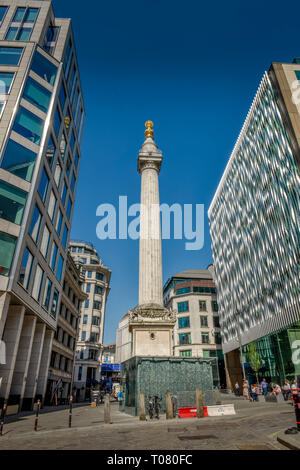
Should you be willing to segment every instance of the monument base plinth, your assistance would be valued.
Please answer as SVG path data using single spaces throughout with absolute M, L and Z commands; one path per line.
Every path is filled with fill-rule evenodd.
M 204 405 L 216 405 L 213 390 L 218 381 L 217 363 L 216 359 L 191 358 L 177 357 L 172 356 L 168 357 L 147 357 L 135 356 L 122 363 L 121 368 L 121 383 L 123 390 L 123 400 L 120 406 L 120 410 L 133 415 L 138 416 L 139 412 L 139 395 L 142 391 L 145 396 L 146 413 L 148 413 L 148 395 L 152 396 L 156 395 L 162 398 L 161 405 L 161 413 L 165 413 L 166 408 L 165 397 L 166 391 L 170 390 L 171 394 L 176 395 L 177 392 L 195 392 L 199 387 L 202 391 Z

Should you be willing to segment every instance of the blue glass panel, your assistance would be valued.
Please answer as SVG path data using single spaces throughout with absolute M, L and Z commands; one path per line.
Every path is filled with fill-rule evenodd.
M 5 6 L 1 6 L 0 9 L 0 23 L 2 22 L 8 9 L 9 8 Z
M 15 237 L 2 232 L 0 232 L 0 275 L 4 276 L 8 276 L 9 274 L 13 258 L 17 239 Z
M 65 249 L 66 248 L 68 236 L 68 229 L 65 223 L 63 234 L 62 240 L 62 244 Z
M 48 278 L 48 283 L 46 289 L 46 293 L 45 298 L 44 305 L 46 308 L 48 310 L 50 302 L 51 293 L 52 289 L 52 283 Z
M 27 193 L 18 188 L 7 183 L 3 181 L 0 181 L 0 218 L 7 220 L 21 226 L 23 213 L 26 202 L 27 197 Z
M 63 84 L 61 84 L 61 90 L 60 88 L 59 98 L 62 110 L 64 109 L 64 107 L 66 99 L 66 95 Z
M 17 115 L 15 121 L 13 128 L 17 133 L 19 133 L 26 138 L 38 145 L 40 144 L 43 129 L 44 121 L 26 109 L 22 107 L 20 107 Z
M 75 164 L 74 162 L 75 165 L 76 170 L 77 169 L 79 158 L 78 152 L 76 149 L 75 158 Z
M 1 164 L 1 168 L 2 168 L 29 182 L 31 181 L 37 155 L 19 144 L 12 140 L 9 140 L 8 144 L 5 151 Z
M 33 59 L 31 66 L 32 70 L 46 81 L 52 85 L 54 85 L 57 73 L 57 67 L 51 62 L 38 52 L 36 52 Z
M 65 204 L 67 192 L 67 186 L 65 180 L 64 183 L 62 195 L 62 202 L 64 206 Z
M 14 73 L 6 72 L 0 72 L 0 94 L 5 94 L 9 93 L 12 82 L 13 81 Z
M 56 288 L 55 287 L 54 291 L 51 310 L 51 314 L 55 319 L 56 317 L 58 307 L 59 295 L 59 294 Z
M 75 184 L 76 179 L 74 173 L 72 173 L 71 188 L 72 193 L 74 192 Z
M 14 27 L 10 27 L 6 35 L 5 40 L 15 40 L 18 29 L 19 28 Z
M 47 174 L 44 168 L 43 169 L 39 186 L 38 191 L 41 198 L 43 202 L 45 202 L 47 194 L 47 191 L 49 183 L 49 179 Z
M 70 198 L 71 197 L 69 197 L 67 209 L 67 215 L 68 219 L 70 219 L 72 206 L 72 202 Z
M 18 282 L 23 285 L 23 287 L 27 290 L 29 286 L 29 282 L 30 282 L 33 264 L 33 256 L 30 251 L 26 248 L 24 252 L 22 263 L 20 267 L 19 277 Z
M 20 7 L 22 8 L 17 8 L 16 12 L 13 19 L 13 22 L 22 22 L 26 8 L 24 7 Z
M 75 137 L 73 131 L 72 133 L 70 143 L 72 151 L 72 153 L 73 153 L 75 142 Z
M 22 27 L 19 32 L 17 36 L 17 40 L 24 41 L 28 41 L 30 38 L 32 30 L 32 28 L 24 28 Z
M 57 137 L 59 134 L 59 132 L 61 124 L 61 120 L 60 115 L 58 110 L 57 108 L 54 115 L 53 124 L 53 126 Z
M 56 227 L 57 227 L 56 230 L 59 237 L 60 235 L 61 229 L 63 216 L 61 212 L 62 211 L 59 211 L 58 216 Z
M 37 206 L 35 206 L 32 218 L 29 232 L 35 242 L 37 242 L 40 230 L 42 218 L 42 216 Z
M 28 101 L 41 110 L 46 113 L 48 109 L 51 97 L 51 93 L 37 82 L 29 77 L 27 80 L 26 86 L 23 94 L 23 98 Z
M 34 23 L 37 17 L 39 10 L 36 8 L 28 8 L 28 9 L 25 16 L 24 21 L 25 22 L 30 23 Z
M 59 282 L 61 281 L 63 265 L 64 264 L 64 260 L 62 256 L 60 254 L 59 259 L 57 271 L 57 278 L 59 281 Z
M 15 66 L 19 65 L 20 59 L 22 55 L 23 49 L 24 48 L 6 47 L 0 47 L 0 65 L 11 65 Z
M 50 167 L 51 168 L 52 168 L 54 157 L 53 159 L 55 152 L 56 148 L 54 143 L 53 140 L 52 136 L 50 135 L 47 148 L 46 155 L 47 160 Z

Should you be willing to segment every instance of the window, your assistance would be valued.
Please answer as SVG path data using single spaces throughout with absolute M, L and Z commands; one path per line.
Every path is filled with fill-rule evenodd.
M 8 94 L 10 91 L 14 76 L 14 73 L 8 72 L 0 72 L 0 93 L 1 95 L 6 94 Z
M 9 275 L 10 270 L 12 261 L 14 254 L 17 239 L 13 236 L 0 232 L 0 275 L 7 276 Z
M 86 293 L 90 293 L 91 291 L 91 284 L 89 283 L 87 283 L 86 288 Z
M 215 328 L 220 328 L 220 326 L 219 317 L 215 316 L 213 318 L 213 323 Z
M 25 289 L 28 290 L 30 280 L 32 271 L 33 261 L 33 256 L 30 251 L 26 248 L 24 252 L 22 263 L 20 267 L 19 278 L 18 280 L 20 284 L 22 284 Z
M 75 164 L 74 162 L 75 165 L 76 170 L 77 169 L 79 158 L 78 152 L 76 149 L 75 158 Z
M 21 106 L 20 107 L 14 122 L 13 129 L 15 131 L 35 144 L 40 145 L 41 138 L 44 124 L 44 121 L 40 118 Z
M 83 264 L 86 264 L 87 262 L 87 258 L 80 258 Z
M 22 222 L 23 213 L 26 202 L 27 197 L 27 193 L 14 186 L 11 185 L 3 181 L 0 181 L 0 218 L 7 220 L 20 226 Z
M 66 249 L 67 242 L 68 238 L 68 232 L 69 232 L 67 227 L 65 223 L 64 228 L 62 240 L 62 244 L 65 249 Z
M 61 210 L 59 210 L 58 213 L 56 225 L 56 230 L 59 237 L 60 237 L 60 235 L 62 224 L 63 216 Z
M 190 326 L 190 318 L 188 317 L 183 317 L 178 319 L 178 328 L 189 328 Z
M 192 350 L 181 350 L 180 353 L 180 357 L 191 357 L 192 355 Z
M 60 29 L 60 27 L 52 26 L 51 24 L 48 29 L 44 39 L 44 42 L 43 49 L 50 54 L 53 55 L 55 48 L 56 43 Z
M 68 219 L 70 219 L 71 215 L 72 205 L 72 203 L 70 196 L 68 200 L 67 211 L 66 211 Z
M 101 280 L 102 282 L 103 278 L 103 274 L 101 273 L 96 273 L 96 278 L 97 280 Z
M 101 303 L 96 301 L 94 301 L 93 304 L 93 309 L 95 309 L 100 310 L 101 308 Z
M 45 287 L 44 305 L 48 311 L 48 309 L 49 309 L 51 293 L 52 289 L 52 281 L 50 281 L 47 277 L 47 281 Z
M 217 301 L 212 301 L 212 308 L 213 312 L 218 312 L 218 305 Z
M 92 319 L 92 325 L 95 326 L 99 326 L 100 324 L 100 318 L 98 317 L 93 316 Z
M 67 193 L 67 188 L 66 181 L 64 181 L 64 185 L 63 185 L 61 197 L 63 205 L 65 206 L 66 197 Z
M 177 295 L 181 295 L 183 294 L 190 293 L 191 290 L 190 287 L 185 287 L 187 288 L 182 288 L 177 290 Z
M 95 294 L 102 295 L 103 293 L 103 288 L 99 286 L 95 285 Z
M 25 15 L 24 22 L 27 23 L 34 23 L 37 17 L 39 10 L 40 9 L 34 8 L 28 8 Z
M 0 6 L 0 22 L 1 24 L 5 16 L 8 9 L 8 7 L 6 6 Z
M 71 187 L 70 185 L 72 193 L 74 192 L 75 186 L 76 178 L 74 174 L 73 172 L 72 174 Z M 98 264 L 98 262 L 95 263 Z
M 63 266 L 64 262 L 64 259 L 60 254 L 59 259 L 57 271 L 57 278 L 59 282 L 61 282 Z
M 9 140 L 1 163 L 1 167 L 7 171 L 27 181 L 31 181 L 35 163 L 36 158 L 36 154 L 19 144 L 12 140 Z
M 81 381 L 82 375 L 82 366 L 80 366 L 78 370 L 78 381 Z
M 202 333 L 201 336 L 203 345 L 204 344 L 208 344 L 210 343 L 209 338 L 209 334 L 207 333 Z
M 8 40 L 15 40 L 16 38 L 17 33 L 18 31 L 18 27 L 10 27 L 6 35 L 5 39 Z
M 54 85 L 57 73 L 57 67 L 44 56 L 38 52 L 36 52 L 33 59 L 32 63 L 31 68 L 34 72 L 46 81 L 52 85 Z
M 41 213 L 36 205 L 35 206 L 32 218 L 29 232 L 32 238 L 36 243 L 39 235 L 39 234 L 42 218 L 42 217 Z
M 37 265 L 35 277 L 33 285 L 32 293 L 32 297 L 36 300 L 39 301 L 40 299 L 42 287 L 44 272 L 40 266 L 38 265 Z
M 200 323 L 201 327 L 208 327 L 208 317 L 206 316 L 200 316 Z
M 91 342 L 95 343 L 99 341 L 99 334 L 91 333 L 90 338 L 90 342 Z
M 91 360 L 97 360 L 98 356 L 98 351 L 94 349 L 89 349 L 89 354 L 88 358 Z
M 62 82 L 59 95 L 59 99 L 62 111 L 63 111 L 66 99 L 66 94 L 63 83 Z
M 16 37 L 14 38 L 17 40 L 24 41 L 28 41 L 30 38 L 32 32 L 32 28 L 29 28 L 21 27 Z
M 89 308 L 89 301 L 88 298 L 85 302 L 85 308 Z
M 83 318 L 83 324 L 86 325 L 88 320 L 88 315 L 84 315 Z
M 59 294 L 56 288 L 55 287 L 52 302 L 51 314 L 55 319 L 56 317 L 56 315 L 58 306 Z
M 53 125 L 55 132 L 56 136 L 58 137 L 60 129 L 61 123 L 61 119 L 60 114 L 57 108 L 54 115 L 53 124 Z
M 215 344 L 219 344 L 218 345 L 222 344 L 222 337 L 220 332 L 216 332 L 214 335 L 215 340 Z
M 56 150 L 55 145 L 53 141 L 53 139 L 51 135 L 50 136 L 48 143 L 46 154 L 46 157 L 50 168 L 52 168 L 54 158 L 55 150 Z
M 186 302 L 182 302 L 177 304 L 178 306 L 178 313 L 185 312 L 185 311 L 189 311 L 189 304 L 187 300 Z
M 55 270 L 56 262 L 57 253 L 58 249 L 57 244 L 54 242 L 53 241 L 51 256 L 51 264 L 50 266 L 53 271 Z
M 50 196 L 50 197 L 48 205 L 48 214 L 51 220 L 53 221 L 55 212 L 56 206 L 57 201 L 55 196 L 52 190 Z
M 86 331 L 83 331 L 81 337 L 81 341 L 85 341 L 86 339 Z
M 62 171 L 60 163 L 57 160 L 54 176 L 54 178 L 57 188 L 59 187 L 61 175 Z
M 60 145 L 60 150 L 63 161 L 64 159 L 64 158 L 66 151 L 66 138 L 64 132 L 62 134 Z
M 72 150 L 72 154 L 73 152 L 75 143 L 75 139 L 74 132 L 72 132 L 71 136 L 70 145 Z
M 40 183 L 38 188 L 38 192 L 44 204 L 47 196 L 47 191 L 49 183 L 49 179 L 47 174 L 45 170 L 45 168 L 43 168 L 41 176 Z
M 46 224 L 44 228 L 41 244 L 40 249 L 40 250 L 45 259 L 47 259 L 49 246 L 50 238 L 50 232 Z
M 212 358 L 217 357 L 217 352 L 214 350 L 203 350 L 203 358 Z
M 0 65 L 5 65 L 18 66 L 23 52 L 23 48 L 7 47 L 0 47 Z
M 88 278 L 92 278 L 92 271 L 88 271 Z
M 206 302 L 207 301 L 201 301 L 203 300 L 199 301 L 199 310 L 202 311 L 207 311 Z
M 45 88 L 37 82 L 30 77 L 28 77 L 23 95 L 23 98 L 44 112 L 47 113 L 51 97 L 51 93 Z
M 187 334 L 179 334 L 179 344 L 182 345 L 187 344 L 191 344 L 191 334 L 189 333 L 185 333 Z

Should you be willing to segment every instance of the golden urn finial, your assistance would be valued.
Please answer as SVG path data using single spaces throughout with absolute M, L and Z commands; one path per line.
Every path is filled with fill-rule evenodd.
M 153 137 L 154 135 L 153 126 L 153 122 L 149 120 L 147 121 L 146 121 L 145 125 L 146 129 L 145 134 L 146 137 L 150 136 Z

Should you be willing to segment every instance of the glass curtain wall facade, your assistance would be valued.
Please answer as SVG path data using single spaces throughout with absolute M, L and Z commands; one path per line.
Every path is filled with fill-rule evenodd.
M 284 376 L 295 377 L 297 367 L 291 363 L 293 350 L 288 331 L 299 331 L 300 307 L 300 222 L 299 137 L 292 123 L 299 119 L 299 109 L 293 103 L 293 83 L 297 78 L 296 72 L 300 65 L 294 64 L 273 64 L 269 72 L 265 74 L 209 210 L 210 225 L 223 347 L 224 353 L 229 353 L 242 345 L 245 358 L 246 371 L 253 377 L 249 356 L 249 343 L 253 342 L 261 354 L 260 378 L 265 375 L 274 380 L 282 380 Z
M 85 115 L 74 39 L 70 19 L 55 19 L 51 1 L 28 1 L 25 6 L 21 1 L 6 1 L 7 9 L 0 25 L 0 78 L 2 103 L 0 121 L 0 231 L 5 239 L 6 249 L 0 250 L 0 293 L 7 301 L 0 303 L 6 306 L 0 312 L 0 340 L 11 341 L 3 325 L 9 324 L 15 304 L 23 306 L 19 321 L 20 336 L 14 339 L 17 348 L 30 317 L 32 321 L 33 335 L 40 333 L 36 326 L 40 322 L 45 325 L 41 341 L 41 361 L 47 369 L 60 306 L 67 254 L 67 245 L 69 238 L 79 170 L 81 141 Z M 22 407 L 25 402 L 33 401 L 36 396 L 44 398 L 46 381 L 39 363 L 32 372 L 38 382 L 38 387 L 26 388 L 14 385 L 13 370 L 18 364 L 18 355 L 16 363 L 7 364 L 1 372 L 7 382 L 1 388 L 0 399 L 8 401 L 9 405 Z M 33 346 L 31 344 L 28 351 L 28 369 Z M 25 377 L 30 370 L 24 370 Z M 66 64 L 70 64 L 69 71 Z

